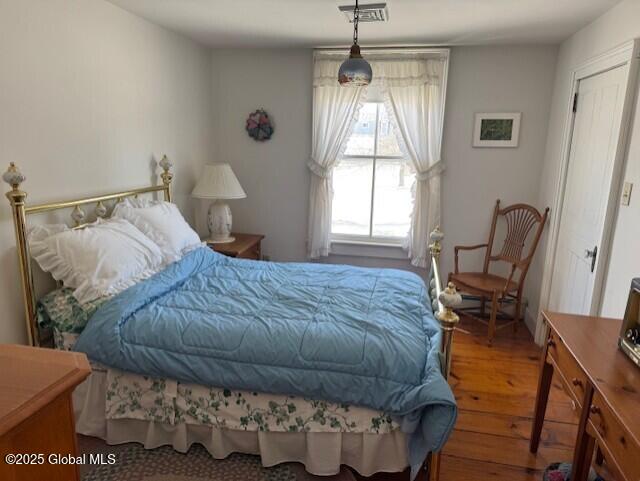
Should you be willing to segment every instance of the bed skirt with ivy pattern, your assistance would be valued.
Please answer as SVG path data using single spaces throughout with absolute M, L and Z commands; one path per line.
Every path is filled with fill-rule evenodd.
M 378 472 L 401 472 L 407 465 L 406 438 L 395 421 L 385 413 L 365 408 L 291 397 L 207 387 L 154 378 L 99 367 L 73 392 L 77 433 L 101 438 L 110 444 L 140 442 L 148 449 L 168 444 L 179 452 L 186 452 L 192 443 L 201 443 L 214 458 L 223 458 L 234 452 L 260 454 L 264 466 L 272 466 L 284 462 L 301 462 L 312 475 L 331 475 L 339 472 L 341 464 L 349 465 L 365 477 Z

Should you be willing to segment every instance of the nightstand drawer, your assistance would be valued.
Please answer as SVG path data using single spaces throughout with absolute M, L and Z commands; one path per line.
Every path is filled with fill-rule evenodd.
M 548 342 L 548 355 L 560 374 L 564 380 L 569 392 L 577 403 L 581 406 L 583 402 L 587 381 L 587 377 L 575 360 L 560 337 L 553 331 L 551 331 Z
M 254 247 L 246 250 L 238 254 L 237 257 L 240 258 L 247 259 L 260 260 L 260 250 L 258 246 Z
M 258 234 L 253 234 L 233 233 L 234 241 L 227 243 L 212 243 L 208 244 L 210 248 L 221 254 L 231 257 L 234 257 L 246 259 L 259 260 L 262 258 L 261 251 L 261 243 L 264 238 L 264 235 Z
M 599 440 L 599 444 L 606 447 L 606 453 L 615 462 L 616 466 L 621 472 L 626 474 L 628 481 L 636 481 L 640 479 L 640 464 L 637 463 L 640 458 L 640 446 L 636 445 L 632 438 L 630 438 L 626 431 L 617 418 L 609 408 L 600 393 L 596 392 L 593 398 L 589 414 L 589 429 Z

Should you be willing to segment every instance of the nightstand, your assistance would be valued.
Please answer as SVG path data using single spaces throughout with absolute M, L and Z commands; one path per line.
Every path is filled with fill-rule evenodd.
M 208 246 L 217 252 L 230 257 L 259 260 L 261 259 L 261 242 L 265 236 L 257 234 L 250 234 L 232 233 L 231 235 L 236 239 L 232 242 L 211 244 L 213 243 L 207 243 Z

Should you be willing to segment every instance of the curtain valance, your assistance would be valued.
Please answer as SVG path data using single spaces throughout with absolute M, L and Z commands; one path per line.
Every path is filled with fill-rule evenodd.
M 367 59 L 372 66 L 373 76 L 373 84 L 386 83 L 390 85 L 406 86 L 427 84 L 438 85 L 443 81 L 442 75 L 445 59 L 387 59 L 371 60 Z M 337 82 L 337 72 L 344 59 L 320 58 L 315 61 L 314 67 L 313 86 L 335 86 Z

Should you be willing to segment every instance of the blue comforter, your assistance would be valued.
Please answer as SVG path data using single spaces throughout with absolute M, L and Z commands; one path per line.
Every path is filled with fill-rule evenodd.
M 454 425 L 456 414 L 455 399 L 440 372 L 439 355 L 440 331 L 431 311 L 423 281 L 414 274 L 397 270 L 360 268 L 337 265 L 258 262 L 224 257 L 205 247 L 192 252 L 160 273 L 128 289 L 105 303 L 90 319 L 75 347 L 96 361 L 121 369 L 147 375 L 168 377 L 187 382 L 270 393 L 282 393 L 365 406 L 395 414 L 401 421 L 403 431 L 409 433 L 409 460 L 416 470 L 428 452 L 440 450 Z

